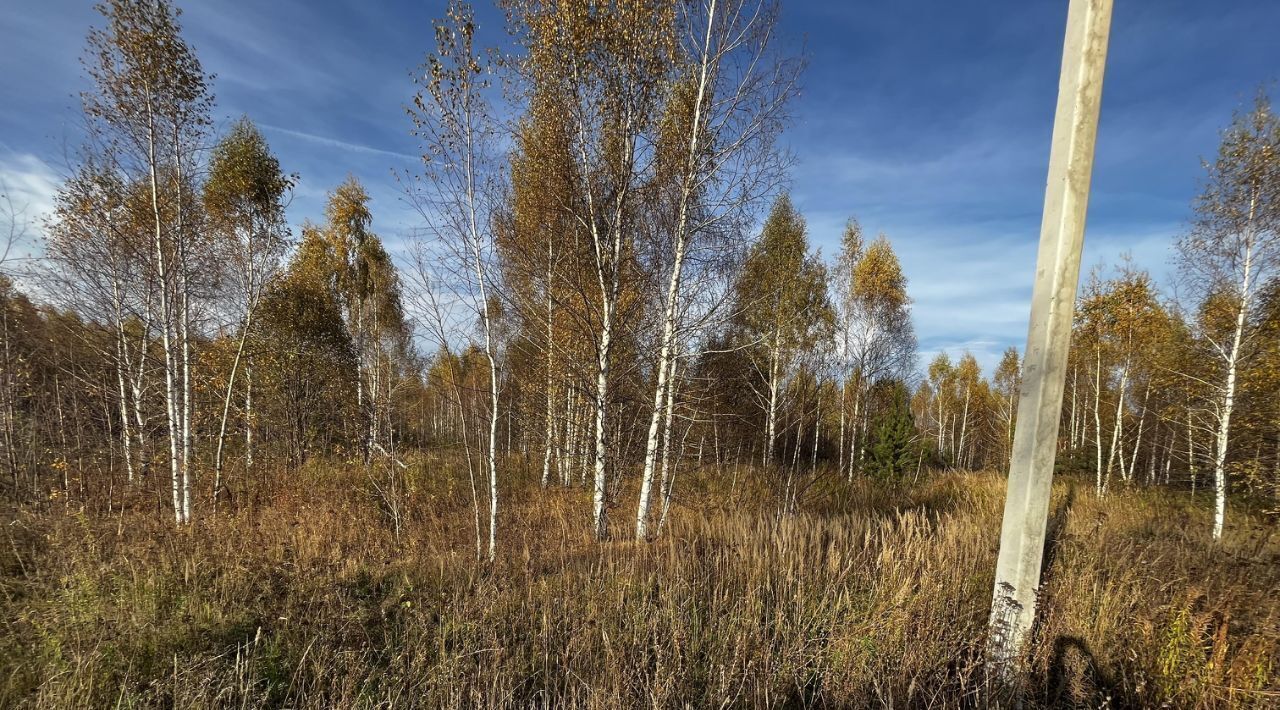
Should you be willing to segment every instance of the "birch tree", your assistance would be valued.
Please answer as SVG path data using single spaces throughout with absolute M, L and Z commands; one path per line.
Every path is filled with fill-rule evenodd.
M 1213 458 L 1215 510 L 1213 537 L 1220 540 L 1224 530 L 1227 489 L 1227 466 L 1240 372 L 1258 350 L 1260 325 L 1258 293 L 1275 277 L 1280 257 L 1280 122 L 1266 97 L 1259 95 L 1251 112 L 1238 114 L 1224 132 L 1216 160 L 1205 165 L 1207 174 L 1204 190 L 1195 203 L 1194 229 L 1177 243 L 1181 272 L 1190 292 L 1218 301 L 1216 308 L 1225 312 L 1227 327 L 1220 329 L 1201 326 L 1196 334 L 1207 344 L 1207 355 L 1213 363 L 1209 407 L 1215 423 Z
M 667 238 L 660 240 L 659 281 L 663 288 L 657 354 L 636 519 L 636 538 L 642 540 L 648 537 L 650 498 L 658 461 L 665 398 L 673 388 L 669 381 L 675 368 L 676 343 L 683 325 L 681 319 L 687 264 L 714 260 L 714 252 L 724 248 L 724 235 L 734 233 L 763 193 L 780 179 L 783 164 L 774 142 L 785 121 L 785 108 L 794 91 L 799 63 L 773 54 L 772 43 L 776 30 L 776 4 L 757 0 L 705 0 L 680 5 L 679 32 L 684 39 L 680 56 L 685 68 L 680 69 L 668 102 L 660 133 L 658 173 L 669 186 L 664 204 L 673 213 Z
M 958 391 L 958 431 L 955 464 L 962 468 L 970 466 L 973 459 L 971 438 L 972 432 L 971 424 L 975 401 L 980 401 L 982 389 L 985 384 L 982 380 L 980 367 L 972 354 L 966 351 L 961 356 L 955 368 L 955 380 Z
M 319 233 L 326 243 L 327 267 L 343 306 L 344 323 L 356 350 L 356 405 L 359 412 L 360 448 L 367 464 L 375 453 L 385 454 L 384 434 L 393 362 L 403 349 L 407 338 L 398 272 L 380 239 L 372 230 L 373 215 L 369 207 L 370 197 L 361 183 L 352 176 L 330 192 L 326 206 L 326 224 Z
M 1107 492 L 1107 466 L 1104 452 L 1106 437 L 1103 426 L 1104 416 L 1110 412 L 1103 406 L 1103 395 L 1110 386 L 1115 339 L 1111 337 L 1112 311 L 1108 290 L 1099 267 L 1092 270 L 1079 298 L 1075 310 L 1076 316 L 1073 334 L 1073 348 L 1087 355 L 1087 378 L 1091 387 L 1090 410 L 1092 415 L 1095 486 L 1095 494 L 1102 496 Z
M 259 410 L 282 440 L 286 465 L 291 468 L 301 466 L 315 451 L 333 443 L 331 432 L 348 432 L 350 421 L 360 422 L 362 414 L 353 403 L 357 382 L 357 354 L 344 317 L 343 299 L 333 276 L 334 254 L 322 228 L 304 223 L 299 243 L 282 273 L 268 284 L 261 307 L 260 336 L 271 347 L 263 348 L 256 361 L 260 385 Z M 361 423 L 356 433 L 357 444 L 366 430 Z
M 284 210 L 286 198 L 296 179 L 285 175 L 262 135 L 246 117 L 238 121 L 214 149 L 203 197 L 210 226 L 218 241 L 217 250 L 230 268 L 230 277 L 237 287 L 229 300 L 235 323 L 235 351 L 222 400 L 214 458 L 214 504 L 216 508 L 223 483 L 224 455 L 229 417 L 237 379 L 243 363 L 244 381 L 243 405 L 245 473 L 251 473 L 253 464 L 253 358 L 246 348 L 259 306 L 266 290 L 277 274 L 288 236 Z
M 915 364 L 916 340 L 910 317 L 906 278 L 887 238 L 882 235 L 866 246 L 859 224 L 851 219 L 846 225 L 842 238 L 842 245 L 831 273 L 833 299 L 836 310 L 837 352 L 843 367 L 846 392 L 852 384 L 853 411 L 849 426 L 848 472 L 850 476 L 862 458 L 869 414 L 866 404 L 868 389 L 880 380 L 908 377 Z M 845 407 L 842 402 L 841 417 L 844 422 Z
M 635 247 L 641 236 L 638 207 L 653 167 L 652 146 L 677 51 L 676 8 L 672 4 L 647 0 L 629 0 L 602 5 L 567 2 L 514 4 L 528 55 L 523 67 L 535 94 L 556 104 L 567 125 L 573 171 L 573 201 L 564 208 L 585 236 L 594 284 L 585 305 L 591 312 L 593 350 L 595 357 L 592 520 L 594 533 L 600 540 L 608 536 L 607 510 L 610 505 L 609 436 L 611 427 L 615 348 L 620 335 L 619 311 L 636 270 Z
M 1001 467 L 1007 470 L 1012 448 L 1013 433 L 1016 422 L 1017 401 L 1021 384 L 1021 364 L 1018 350 L 1014 347 L 1009 347 L 1003 354 L 993 374 L 994 391 L 998 398 L 997 402 L 999 418 L 1003 425 L 1001 435 Z
M 181 36 L 178 10 L 164 0 L 109 0 L 96 7 L 106 20 L 105 27 L 90 31 L 85 62 L 93 87 L 81 96 L 93 133 L 107 148 L 122 171 L 146 185 L 150 210 L 151 259 L 156 278 L 162 351 L 166 425 L 175 520 L 180 525 L 191 519 L 192 390 L 191 371 L 191 332 L 193 263 L 199 223 L 193 186 L 197 168 L 197 152 L 210 124 L 209 113 L 212 101 L 207 78 L 196 55 Z
M 499 417 L 499 362 L 492 306 L 496 296 L 493 280 L 497 272 L 493 266 L 496 175 L 492 152 L 498 129 L 486 99 L 488 66 L 475 47 L 475 22 L 469 3 L 450 2 L 446 18 L 435 25 L 436 49 L 428 58 L 419 82 L 421 86 L 410 110 L 415 135 L 422 141 L 425 180 L 414 180 L 411 195 L 430 231 L 455 265 L 445 270 L 454 277 L 455 294 L 466 299 L 479 322 L 483 353 L 488 363 L 488 430 L 482 462 L 489 484 L 488 561 L 495 560 L 498 510 L 498 468 L 496 451 Z
M 764 449 L 761 457 L 765 464 L 774 463 L 778 434 L 778 414 L 795 359 L 803 351 L 830 334 L 832 316 L 826 288 L 826 274 L 822 264 L 808 249 L 805 221 L 784 194 L 776 200 L 757 243 L 750 250 L 735 288 L 735 317 L 744 344 L 752 356 L 757 399 L 764 414 Z
M 951 417 L 949 395 L 955 381 L 954 368 L 946 352 L 939 352 L 929 364 L 927 370 L 927 377 L 933 396 L 933 405 L 930 412 L 936 428 L 935 437 L 935 446 L 939 456 L 945 458 L 949 457 L 949 443 L 946 435 Z
M 504 302 L 509 305 L 513 318 L 520 321 L 518 343 L 537 356 L 542 390 L 540 400 L 543 429 L 542 486 L 550 483 L 553 459 L 563 482 L 566 464 L 564 432 L 569 422 L 563 410 L 581 373 L 575 365 L 584 359 L 579 355 L 585 344 L 582 325 L 570 306 L 580 271 L 582 237 L 566 206 L 574 202 L 570 139 L 558 103 L 541 98 L 545 88 L 534 91 L 526 112 L 515 128 L 510 159 L 510 190 L 494 239 Z
M 145 188 L 128 182 L 115 170 L 101 163 L 102 158 L 89 156 L 59 189 L 54 210 L 45 224 L 46 240 L 45 253 L 49 266 L 50 292 L 61 306 L 108 325 L 113 335 L 103 353 L 113 364 L 120 442 L 128 484 L 144 478 L 148 472 L 147 421 L 145 410 L 148 346 L 153 332 L 155 285 L 148 259 L 145 224 Z

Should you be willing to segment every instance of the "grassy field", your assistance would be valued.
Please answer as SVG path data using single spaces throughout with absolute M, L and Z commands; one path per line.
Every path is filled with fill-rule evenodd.
M 590 541 L 586 489 L 539 490 L 531 475 L 507 482 L 497 564 L 476 563 L 466 477 L 425 460 L 413 466 L 399 537 L 360 466 L 315 465 L 263 486 L 181 531 L 149 499 L 138 498 L 122 511 L 85 513 L 60 501 L 4 510 L 0 707 L 748 707 L 983 706 L 1010 701 L 984 674 L 982 652 L 1003 493 L 1003 478 L 993 474 L 936 474 L 913 484 L 825 481 L 811 488 L 798 516 L 779 518 L 775 484 L 758 471 L 683 472 L 672 519 L 660 540 L 649 544 Z M 1212 545 L 1207 503 L 1182 492 L 1120 491 L 1098 501 L 1086 483 L 1057 483 L 1042 611 L 1021 696 L 1024 706 L 1276 707 L 1280 702 L 1280 547 L 1275 517 L 1234 506 L 1224 543 Z M 633 509 L 623 504 L 613 512 L 620 531 Z

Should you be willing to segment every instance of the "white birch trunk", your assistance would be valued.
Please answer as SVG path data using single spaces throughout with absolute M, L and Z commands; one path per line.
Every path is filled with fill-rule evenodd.
M 811 463 L 811 469 L 816 470 L 816 463 L 819 445 L 821 418 L 821 406 L 822 402 L 820 389 L 819 392 L 815 414 L 814 439 L 812 448 Z
M 855 380 L 854 393 L 854 405 L 850 425 L 847 480 L 852 481 L 856 463 L 860 457 L 856 455 L 859 447 L 860 413 L 862 398 L 862 388 L 860 380 Z
M 1101 403 L 1100 395 L 1101 391 L 1101 351 L 1100 344 L 1096 350 L 1093 413 L 1095 428 L 1096 470 L 1096 493 L 1100 496 L 1105 494 L 1105 484 L 1103 472 L 1103 451 L 1100 413 Z
M 668 515 L 672 498 L 672 492 L 674 485 L 674 471 L 670 466 L 670 453 L 676 378 L 673 373 L 668 382 L 668 389 L 665 399 L 665 411 L 662 438 L 661 469 L 661 490 L 662 504 L 656 534 L 660 535 Z
M 148 127 L 148 173 L 154 232 L 154 243 L 161 312 L 161 341 L 164 359 L 165 400 L 172 492 L 172 502 L 176 525 L 184 524 L 178 437 L 179 429 L 177 394 L 175 378 L 175 356 L 173 351 L 172 324 L 173 314 L 169 291 L 170 273 L 165 253 L 163 231 L 164 227 L 159 205 L 158 165 L 156 151 L 156 131 L 152 107 L 148 101 L 147 107 Z
M 612 318 L 607 305 L 605 322 L 602 328 L 600 347 L 597 356 L 597 377 L 595 393 L 595 431 L 593 473 L 593 527 L 596 538 L 602 540 L 608 535 L 606 503 L 607 485 L 605 460 L 607 455 L 606 446 L 606 420 L 609 385 L 609 349 L 611 345 L 612 329 Z
M 1150 383 L 1149 381 L 1144 391 L 1143 402 L 1140 411 L 1140 416 L 1134 442 L 1128 476 L 1128 481 L 1132 482 L 1136 476 L 1137 464 L 1142 441 L 1145 418 L 1150 391 Z M 1154 461 L 1154 447 L 1153 454 L 1150 458 Z M 1158 445 L 1158 437 L 1156 442 Z
M 944 435 L 946 424 L 946 419 L 944 415 L 944 409 L 941 385 L 938 390 L 935 394 L 937 401 L 937 422 L 938 426 L 937 441 L 937 446 L 939 454 L 945 456 L 945 440 Z
M 182 458 L 182 489 L 183 523 L 189 523 L 191 519 L 191 499 L 192 401 L 190 323 L 190 294 L 187 245 L 188 237 L 183 217 L 183 177 L 180 150 L 175 154 L 177 173 L 178 225 L 178 261 L 176 268 L 179 284 L 179 310 L 178 333 L 180 343 L 182 390 L 181 406 Z M 175 135 L 175 148 L 179 143 Z
M 123 325 L 117 316 L 117 327 L 118 337 L 116 345 L 117 351 L 117 361 L 116 374 L 119 403 L 119 415 L 121 422 L 121 440 L 126 470 L 127 483 L 132 486 L 135 482 L 135 475 L 132 451 L 132 439 L 124 372 L 128 368 L 127 357 L 127 352 L 124 348 L 126 340 L 123 331 Z
M 780 328 L 775 326 L 774 336 L 770 354 L 769 395 L 766 422 L 766 448 L 764 454 L 765 465 L 773 463 L 776 437 L 776 417 L 779 386 L 780 354 Z
M 1077 394 L 1078 366 L 1073 365 L 1072 374 L 1072 389 L 1070 416 L 1070 448 L 1074 451 L 1078 446 L 1077 432 L 1078 428 L 1077 413 Z
M 252 475 L 254 464 L 253 410 L 253 381 L 252 377 L 253 369 L 253 359 L 251 355 L 246 359 L 245 376 L 245 404 L 244 415 L 245 437 L 245 471 L 247 475 Z
M 699 77 L 694 106 L 676 221 L 673 232 L 673 253 L 664 306 L 663 324 L 654 393 L 654 399 L 647 435 L 640 498 L 637 510 L 636 536 L 638 540 L 646 539 L 650 497 L 658 446 L 659 421 L 672 363 L 679 295 L 688 234 L 689 204 L 693 194 L 699 165 L 698 156 L 711 59 L 710 48 L 713 28 L 715 24 L 716 0 L 711 0 L 708 8 L 707 23 L 699 69 Z
M 131 405 L 139 444 L 139 472 L 141 477 L 145 479 L 149 470 L 149 455 L 146 422 L 142 408 L 144 396 L 147 353 L 147 347 L 150 337 L 152 311 L 149 297 L 144 313 L 143 326 L 138 347 L 137 365 L 136 370 L 131 371 L 130 388 L 132 395 Z
M 554 305 L 551 288 L 552 272 L 552 249 L 550 239 L 548 245 L 548 263 L 546 287 L 547 295 L 546 303 L 547 313 L 546 325 L 545 362 L 546 371 L 545 384 L 545 407 L 543 468 L 541 478 L 541 485 L 544 489 L 548 487 L 554 443 L 554 416 L 553 411 L 555 406 L 553 381 L 554 367 L 553 342 L 554 334 Z
M 1186 410 L 1186 430 L 1188 473 L 1191 483 L 1191 490 L 1193 497 L 1195 493 L 1197 482 L 1197 474 L 1195 460 L 1195 455 L 1192 424 L 1192 416 L 1189 404 Z
M 243 355 L 250 324 L 251 315 L 247 315 L 242 327 L 225 392 L 219 427 L 219 433 L 215 450 L 215 477 L 213 495 L 213 505 L 216 512 L 222 486 L 226 435 L 231 403 L 235 388 L 235 382 Z M 251 443 L 251 435 L 247 435 L 246 443 Z
M 1165 454 L 1163 479 L 1166 486 L 1170 483 L 1172 463 L 1174 454 L 1174 449 L 1177 443 L 1177 434 L 1176 427 L 1171 425 L 1168 441 Z
M 842 383 L 839 408 L 840 413 L 838 443 L 837 447 L 838 455 L 838 463 L 837 470 L 840 474 L 844 472 L 845 448 L 846 410 L 847 388 L 847 378 Z
M 1231 348 L 1226 357 L 1226 379 L 1221 410 L 1216 435 L 1216 447 L 1214 465 L 1215 512 L 1214 516 L 1213 537 L 1215 541 L 1221 539 L 1225 522 L 1226 488 L 1226 474 L 1225 467 L 1228 450 L 1231 417 L 1233 413 L 1238 364 L 1248 308 L 1251 296 L 1252 260 L 1253 254 L 1251 240 L 1247 240 L 1246 245 L 1237 315 Z M 1250 222 L 1252 222 L 1254 203 L 1250 204 Z
M 1122 432 L 1125 399 L 1127 392 L 1127 384 L 1129 369 L 1127 361 L 1122 369 L 1117 398 L 1115 417 L 1104 476 L 1103 485 L 1104 493 L 1108 488 L 1114 463 L 1118 457 L 1120 464 L 1122 480 L 1128 481 L 1128 475 L 1125 470 L 1123 451 Z

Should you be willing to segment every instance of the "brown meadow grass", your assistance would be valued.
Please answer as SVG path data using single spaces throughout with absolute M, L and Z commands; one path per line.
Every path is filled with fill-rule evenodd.
M 938 473 L 914 483 L 824 480 L 809 488 L 796 516 L 777 516 L 778 486 L 759 470 L 683 472 L 669 526 L 655 543 L 593 542 L 588 536 L 588 491 L 578 488 L 542 490 L 525 472 L 506 485 L 498 561 L 476 563 L 469 489 L 453 463 L 418 462 L 410 472 L 399 537 L 359 466 L 318 463 L 272 481 L 184 530 L 140 500 L 109 515 L 55 504 L 6 508 L 0 643 L 0 707 L 33 707 L 946 707 L 1022 703 L 1024 707 L 1274 707 L 1280 703 L 1280 543 L 1274 518 L 1237 504 L 1224 542 L 1211 544 L 1208 504 L 1181 491 L 1123 490 L 1099 501 L 1086 484 L 1058 481 L 1040 617 L 1023 684 L 1012 692 L 991 682 L 981 661 L 1003 493 L 1003 477 L 987 473 Z M 613 510 L 617 536 L 628 538 L 629 506 Z

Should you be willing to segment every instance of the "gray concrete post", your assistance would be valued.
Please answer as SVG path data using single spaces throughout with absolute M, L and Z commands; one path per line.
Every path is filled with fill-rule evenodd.
M 995 581 L 991 619 L 990 658 L 1007 670 L 1019 655 L 1033 623 L 1045 543 L 1047 521 L 1075 299 L 1077 289 L 1113 0 L 1071 0 L 1068 14 L 1028 334 Z

